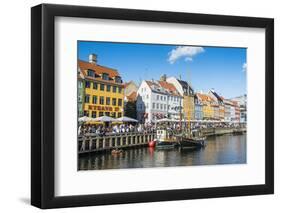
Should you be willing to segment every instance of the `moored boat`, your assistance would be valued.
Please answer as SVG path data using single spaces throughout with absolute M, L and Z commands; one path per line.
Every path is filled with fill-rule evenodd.
M 177 140 L 173 135 L 173 134 L 166 129 L 158 129 L 156 133 L 156 148 L 173 148 L 177 146 L 178 145 L 178 141 Z

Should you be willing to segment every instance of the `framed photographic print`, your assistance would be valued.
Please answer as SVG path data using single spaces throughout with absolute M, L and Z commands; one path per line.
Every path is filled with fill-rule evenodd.
M 32 65 L 31 70 L 32 93 L 31 188 L 31 204 L 40 208 L 52 208 L 146 202 L 267 194 L 274 193 L 274 20 L 269 18 L 261 18 L 154 11 L 43 4 L 31 8 Z

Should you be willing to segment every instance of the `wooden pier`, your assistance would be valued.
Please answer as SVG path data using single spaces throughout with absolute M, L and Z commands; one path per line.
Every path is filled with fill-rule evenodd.
M 156 133 L 151 132 L 153 133 L 126 133 L 114 135 L 98 136 L 99 135 L 90 134 L 83 136 L 79 136 L 78 139 L 78 154 L 83 153 L 96 152 L 109 150 L 117 148 L 127 148 L 141 146 L 147 145 L 149 141 L 153 140 L 156 137 Z
M 118 148 L 119 149 L 142 146 L 147 146 L 148 142 L 156 138 L 156 132 L 152 133 L 126 133 L 111 135 L 101 136 L 94 134 L 89 134 L 82 136 L 78 136 L 78 153 L 80 154 L 94 152 L 100 152 L 114 149 Z M 208 128 L 204 129 L 200 129 L 200 136 L 206 136 L 206 137 L 214 135 L 233 134 L 240 134 L 246 132 L 246 128 Z

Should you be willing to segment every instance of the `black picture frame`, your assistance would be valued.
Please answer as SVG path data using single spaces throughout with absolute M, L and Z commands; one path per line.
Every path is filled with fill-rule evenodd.
M 106 8 L 98 7 L 74 6 L 46 4 L 42 4 L 31 8 L 31 125 L 31 204 L 43 209 L 50 208 L 70 207 L 113 204 L 148 202 L 178 200 L 204 198 L 216 198 L 220 197 L 270 194 L 274 193 L 274 20 L 269 18 L 262 18 L 216 15 L 185 13 L 157 11 Z M 257 185 L 235 186 L 216 187 L 212 188 L 184 189 L 156 191 L 102 194 L 64 196 L 56 197 L 54 194 L 55 185 L 54 154 L 55 148 L 54 144 L 55 122 L 55 107 L 54 62 L 55 58 L 54 33 L 55 16 L 68 17 L 95 18 L 105 19 L 171 23 L 193 24 L 225 26 L 247 27 L 256 28 L 264 28 L 266 36 L 265 61 L 266 61 L 265 68 L 266 75 L 265 82 L 266 105 L 265 152 L 265 184 Z

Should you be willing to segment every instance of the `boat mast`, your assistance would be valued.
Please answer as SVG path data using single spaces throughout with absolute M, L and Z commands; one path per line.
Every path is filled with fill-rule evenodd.
M 191 134 L 189 133 L 191 133 L 190 126 L 190 120 L 189 116 L 191 113 L 189 107 L 189 102 L 190 92 L 190 88 L 188 80 L 188 77 L 189 73 L 187 68 L 187 119 L 188 129 L 187 127 L 188 132 L 188 136 L 189 138 Z

